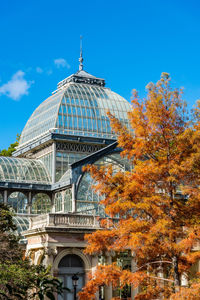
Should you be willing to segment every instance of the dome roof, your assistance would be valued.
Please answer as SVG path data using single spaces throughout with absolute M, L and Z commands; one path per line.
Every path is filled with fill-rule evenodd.
M 58 88 L 53 95 L 48 98 L 43 102 L 39 106 L 33 113 L 26 124 L 21 136 L 20 142 L 20 146 L 50 131 L 62 134 L 70 135 L 115 139 L 115 137 L 111 131 L 110 122 L 107 116 L 107 112 L 109 111 L 128 127 L 127 112 L 131 110 L 131 104 L 119 95 L 109 89 L 104 87 L 106 81 L 89 74 L 83 70 L 81 70 L 58 83 Z

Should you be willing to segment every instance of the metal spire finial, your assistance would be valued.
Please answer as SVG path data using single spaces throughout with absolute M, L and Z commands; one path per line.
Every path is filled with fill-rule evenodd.
M 80 51 L 79 66 L 79 71 L 83 70 L 83 64 L 82 49 L 82 36 L 80 36 Z

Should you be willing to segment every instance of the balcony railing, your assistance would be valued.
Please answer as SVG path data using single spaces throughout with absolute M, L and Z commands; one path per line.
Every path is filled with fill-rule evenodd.
M 29 229 L 34 229 L 44 227 L 48 227 L 77 228 L 86 228 L 84 229 L 88 228 L 92 229 L 92 228 L 96 229 L 100 228 L 100 226 L 96 216 L 88 215 L 73 214 L 65 213 L 48 213 L 50 214 L 45 214 L 41 215 L 31 218 L 30 222 L 30 226 Z

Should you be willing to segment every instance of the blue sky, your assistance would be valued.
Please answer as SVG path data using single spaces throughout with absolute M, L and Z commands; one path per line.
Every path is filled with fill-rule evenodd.
M 0 149 L 4 148 L 14 141 L 17 133 L 21 133 L 26 122 L 36 107 L 55 90 L 58 82 L 78 70 L 79 44 L 79 36 L 83 35 L 83 44 L 84 66 L 85 70 L 92 74 L 106 79 L 107 86 L 130 101 L 131 89 L 137 89 L 143 96 L 147 82 L 155 82 L 159 79 L 161 72 L 167 72 L 171 74 L 172 82 L 175 87 L 184 87 L 185 91 L 184 97 L 191 107 L 200 96 L 200 17 L 200 2 L 192 0 L 145 0 L 100 0 L 71 1 L 65 0 L 9 0 L 5 1 L 0 0 L 0 108 Z

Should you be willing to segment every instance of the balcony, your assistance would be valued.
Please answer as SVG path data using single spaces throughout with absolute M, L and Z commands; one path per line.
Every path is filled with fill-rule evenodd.
M 29 230 L 33 230 L 37 229 L 40 230 L 43 228 L 61 228 L 82 229 L 91 229 L 95 230 L 100 228 L 100 226 L 96 216 L 90 215 L 85 215 L 65 213 L 48 213 L 50 214 L 45 214 L 30 218 L 30 223 Z

